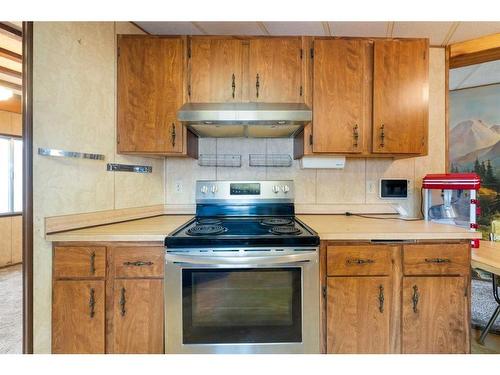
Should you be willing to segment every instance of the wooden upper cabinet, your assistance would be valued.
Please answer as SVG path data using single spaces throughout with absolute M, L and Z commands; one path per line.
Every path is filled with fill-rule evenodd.
M 470 350 L 468 332 L 468 292 L 466 286 L 468 278 L 463 276 L 449 277 L 404 277 L 402 296 L 403 300 L 402 311 L 402 352 L 406 354 L 417 353 L 425 354 L 450 353 L 468 353 Z
M 293 38 L 260 38 L 250 39 L 249 44 L 248 98 L 249 102 L 254 102 L 295 103 L 304 101 L 302 82 L 302 41 L 298 36 Z
M 370 101 L 371 97 L 370 82 L 371 73 L 369 64 L 371 60 L 370 55 L 373 46 L 369 41 L 358 39 L 319 39 L 314 41 L 313 78 L 313 95 L 314 99 L 313 114 L 313 152 L 324 153 L 358 153 L 363 151 L 365 143 L 365 132 L 370 123 Z
M 243 75 L 243 44 L 242 40 L 229 38 L 199 38 L 193 37 L 190 42 L 190 80 L 188 89 L 190 102 L 200 102 L 204 103 L 213 102 L 230 102 L 242 100 Z
M 417 40 L 375 40 L 374 45 L 374 73 L 373 96 L 373 131 L 372 148 L 374 153 L 404 154 L 416 154 L 425 153 L 427 149 L 429 78 L 429 47 L 427 38 Z
M 60 280 L 53 283 L 52 335 L 52 352 L 62 354 L 103 354 L 105 350 L 105 299 L 104 280 Z
M 183 39 L 179 37 L 119 36 L 118 45 L 118 152 L 125 153 L 137 153 L 174 154 L 183 152 L 183 127 L 177 120 L 177 111 L 183 103 L 184 64 L 185 44 Z
M 390 277 L 327 277 L 327 353 L 350 354 L 390 353 L 390 322 L 392 290 L 392 285 Z

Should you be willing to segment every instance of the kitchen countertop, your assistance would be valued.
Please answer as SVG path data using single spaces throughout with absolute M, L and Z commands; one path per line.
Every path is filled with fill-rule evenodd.
M 453 226 L 419 221 L 405 221 L 394 219 L 383 220 L 339 215 L 297 215 L 297 217 L 319 234 L 321 240 L 435 240 L 480 238 L 482 234 Z M 191 219 L 194 215 L 163 215 L 155 217 L 68 231 L 46 235 L 47 241 L 82 241 L 86 242 L 99 241 L 163 241 L 166 235 Z
M 51 241 L 113 241 L 164 241 L 165 236 L 194 217 L 194 215 L 163 215 L 149 218 L 135 220 L 112 224 L 96 226 L 89 228 L 73 230 L 46 235 L 46 240 Z
M 453 226 L 428 222 L 423 220 L 415 221 L 406 221 L 393 218 L 378 219 L 359 217 L 355 216 L 333 215 L 297 215 L 298 218 L 317 232 L 322 240 L 427 240 L 468 239 L 481 238 L 481 232 L 473 232 L 466 229 Z

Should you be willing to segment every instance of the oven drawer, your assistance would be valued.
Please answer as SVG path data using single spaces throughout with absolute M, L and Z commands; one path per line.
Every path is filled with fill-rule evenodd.
M 327 248 L 327 276 L 369 276 L 378 275 L 376 276 L 390 275 L 392 266 L 391 253 L 396 246 L 384 245 L 354 245 L 338 246 L 334 245 Z
M 148 277 L 152 278 L 159 277 L 163 277 L 164 273 L 164 247 L 118 247 L 113 249 L 113 265 L 115 277 L 120 278 L 127 278 Z
M 469 256 L 470 250 L 468 243 L 458 243 L 456 244 L 418 244 L 404 245 L 403 250 L 403 270 L 405 275 L 455 275 L 469 272 L 470 264 Z
M 106 247 L 73 247 L 67 246 L 62 247 L 56 246 L 54 250 L 53 270 L 55 278 L 104 278 L 106 273 Z

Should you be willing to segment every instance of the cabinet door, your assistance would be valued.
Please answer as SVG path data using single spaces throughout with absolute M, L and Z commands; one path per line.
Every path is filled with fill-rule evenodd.
M 327 286 L 327 353 L 390 353 L 390 320 L 392 285 L 389 277 L 328 277 Z
M 120 36 L 118 42 L 119 47 L 118 68 L 118 151 L 125 153 L 152 153 L 165 154 L 182 152 L 182 138 L 183 130 L 181 124 L 177 120 L 177 112 L 183 101 L 183 78 L 184 44 L 182 38 L 166 38 L 135 36 Z
M 272 102 L 295 103 L 303 101 L 301 49 L 302 45 L 300 38 L 259 38 L 250 40 L 250 44 L 249 55 L 250 55 L 248 85 L 249 87 L 249 98 L 250 102 Z
M 242 100 L 243 73 L 243 45 L 241 40 L 235 39 L 192 38 L 191 43 L 191 55 L 190 62 L 191 66 L 190 77 L 189 97 L 191 102 L 230 102 Z
M 105 297 L 104 280 L 63 280 L 54 282 L 53 287 L 52 328 L 52 353 L 80 354 L 101 354 L 105 352 Z
M 314 41 L 313 84 L 313 95 L 314 99 L 313 114 L 313 152 L 346 153 L 357 153 L 363 151 L 365 129 L 369 122 L 370 117 L 369 106 L 371 95 L 369 84 L 369 54 L 371 50 L 371 44 L 364 40 L 319 40 Z
M 427 148 L 428 128 L 428 97 L 429 93 L 428 74 L 429 67 L 428 56 L 428 40 L 396 41 L 378 40 L 374 42 L 373 128 L 373 153 L 398 153 L 402 154 L 411 153 L 417 154 L 426 152 Z
M 467 277 L 404 277 L 403 282 L 402 331 L 402 341 L 403 353 L 469 353 L 468 330 L 469 324 L 467 316 L 468 300 L 466 285 Z
M 127 280 L 115 280 L 114 285 L 113 306 L 113 332 L 112 336 L 114 353 L 164 353 L 164 334 L 163 293 L 163 281 L 160 279 L 129 279 Z

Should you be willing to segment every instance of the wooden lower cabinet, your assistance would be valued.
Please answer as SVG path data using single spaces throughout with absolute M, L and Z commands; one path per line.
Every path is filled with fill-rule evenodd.
M 59 280 L 54 282 L 53 287 L 52 335 L 52 353 L 78 354 L 100 354 L 105 353 L 105 280 Z
M 327 249 L 326 257 L 322 257 L 322 284 L 326 289 L 323 311 L 326 353 L 470 353 L 470 246 L 466 241 L 456 242 L 415 243 L 399 245 L 395 244 L 387 245 L 363 243 L 337 244 L 333 242 L 321 246 Z
M 390 352 L 390 320 L 392 287 L 390 277 L 328 277 L 327 284 L 327 353 L 355 354 L 386 353 Z
M 155 353 L 164 353 L 164 297 L 163 293 L 164 259 L 162 244 L 150 243 L 125 243 L 118 245 L 111 243 L 81 243 L 76 246 L 70 243 L 54 245 L 53 260 L 54 269 L 52 311 L 52 352 L 77 354 L 90 353 Z
M 154 353 L 159 354 L 164 352 L 164 345 L 163 334 L 164 330 L 163 297 L 163 280 L 157 279 L 128 279 L 114 281 L 113 304 L 113 327 L 112 336 L 114 353 Z
M 468 292 L 467 288 L 468 278 L 462 276 L 436 277 L 404 277 L 403 281 L 402 302 L 402 353 L 468 353 L 470 349 L 468 338 Z

